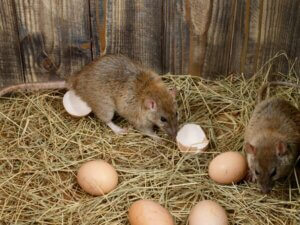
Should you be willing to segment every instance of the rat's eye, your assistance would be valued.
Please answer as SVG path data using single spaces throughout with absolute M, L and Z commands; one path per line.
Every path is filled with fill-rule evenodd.
M 286 146 L 289 151 L 293 151 L 293 150 L 294 147 L 292 143 L 287 143 Z
M 255 173 L 258 177 L 260 174 L 257 169 L 256 171 L 255 169 Z
M 271 173 L 270 176 L 270 177 L 274 177 L 276 174 L 276 168 L 274 168 Z
M 167 119 L 164 117 L 162 117 L 159 119 L 163 122 L 167 122 Z

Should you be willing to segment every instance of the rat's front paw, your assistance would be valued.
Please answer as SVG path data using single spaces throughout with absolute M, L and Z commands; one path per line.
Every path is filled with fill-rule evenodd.
M 160 137 L 156 135 L 152 135 L 151 138 L 158 144 L 163 144 L 164 140 Z
M 149 137 L 153 140 L 157 142 L 159 144 L 161 144 L 163 141 L 164 140 L 160 137 L 154 132 L 150 129 L 144 129 L 146 130 L 141 130 L 141 132 L 145 135 Z
M 115 132 L 117 135 L 120 135 L 128 133 L 128 128 L 121 128 L 119 129 Z
M 254 173 L 252 172 L 250 171 L 252 170 L 248 170 L 248 172 L 246 176 L 245 180 L 251 182 L 256 182 L 256 177 Z
M 120 134 L 124 134 L 128 132 L 128 129 L 126 128 L 122 128 L 112 122 L 108 122 L 107 125 L 111 128 L 114 133 L 120 135 Z

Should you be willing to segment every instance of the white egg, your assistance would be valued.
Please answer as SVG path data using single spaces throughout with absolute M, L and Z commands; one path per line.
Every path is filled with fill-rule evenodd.
M 80 117 L 88 115 L 92 110 L 91 109 L 87 104 L 87 103 L 82 100 L 81 99 L 79 96 L 77 96 L 73 90 L 70 90 L 66 92 L 63 98 L 63 103 L 64 107 L 69 114 L 76 117 Z

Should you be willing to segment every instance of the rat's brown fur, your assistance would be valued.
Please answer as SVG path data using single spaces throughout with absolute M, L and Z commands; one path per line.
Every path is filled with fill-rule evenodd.
M 125 131 L 111 121 L 115 112 L 126 119 L 138 129 L 144 133 L 155 138 L 157 137 L 153 130 L 154 124 L 166 131 L 170 136 L 175 137 L 177 130 L 177 108 L 175 98 L 175 92 L 171 91 L 167 88 L 159 75 L 152 71 L 122 55 L 108 55 L 99 58 L 87 65 L 79 72 L 69 77 L 66 82 L 57 82 L 58 87 L 54 87 L 55 82 L 51 82 L 32 84 L 15 85 L 2 90 L 4 94 L 10 91 L 20 89 L 25 89 L 66 88 L 74 90 L 77 95 L 89 105 L 97 117 L 103 121 L 116 133 L 121 133 Z M 166 121 L 161 121 L 162 116 Z
M 253 180 L 257 180 L 261 188 L 264 193 L 270 192 L 276 180 L 289 175 L 299 154 L 300 144 L 300 113 L 298 109 L 289 103 L 289 102 L 279 98 L 269 98 L 258 103 L 251 117 L 245 132 L 245 149 L 247 153 L 247 158 L 250 170 L 250 174 Z M 261 90 L 267 87 L 265 84 Z M 261 96 L 262 90 L 259 95 Z

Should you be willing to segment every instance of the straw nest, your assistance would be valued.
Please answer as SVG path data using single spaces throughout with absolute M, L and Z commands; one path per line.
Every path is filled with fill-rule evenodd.
M 218 185 L 208 177 L 208 165 L 211 159 L 221 152 L 229 151 L 242 151 L 243 133 L 255 104 L 257 89 L 267 77 L 268 72 L 266 76 L 260 75 L 255 79 L 246 80 L 240 75 L 234 75 L 218 81 L 209 81 L 189 76 L 175 76 L 165 75 L 164 78 L 170 87 L 175 85 L 179 90 L 178 99 L 180 124 L 190 122 L 201 124 L 210 140 L 210 147 L 205 153 L 197 155 L 181 154 L 175 144 L 169 141 L 159 144 L 130 128 L 128 134 L 120 136 L 114 135 L 111 130 L 92 115 L 78 119 L 68 116 L 62 105 L 63 93 L 54 91 L 27 93 L 16 93 L 9 97 L 3 97 L 0 101 L 0 168 L 0 224 L 114 224 L 128 224 L 128 208 L 134 201 L 145 198 L 155 200 L 168 209 L 178 224 L 186 224 L 191 207 L 201 200 L 208 199 L 215 200 L 226 209 L 231 224 L 277 224 L 299 224 L 300 210 L 300 188 L 295 171 L 288 179 L 279 183 L 270 195 L 262 195 L 256 184 L 244 182 L 237 185 Z M 93 197 L 82 191 L 76 181 L 76 172 L 81 164 L 92 159 L 104 159 L 115 167 L 119 175 L 119 185 L 113 192 L 101 197 Z M 271 93 L 290 100 L 298 107 L 300 92 L 294 88 L 275 87 Z M 280 75 L 284 80 L 298 82 L 297 74 L 290 72 L 287 76 Z M 124 127 L 129 125 L 123 119 L 117 119 L 117 123 Z

